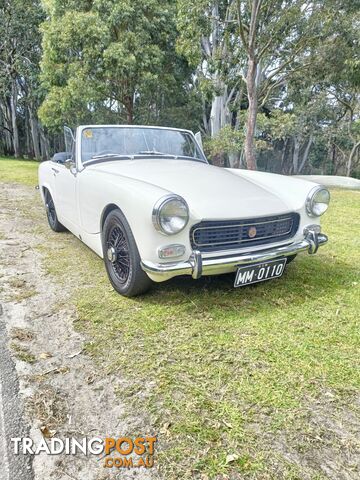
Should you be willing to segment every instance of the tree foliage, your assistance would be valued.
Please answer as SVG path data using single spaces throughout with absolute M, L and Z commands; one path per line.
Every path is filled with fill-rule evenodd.
M 22 153 L 27 153 L 40 157 L 40 145 L 45 156 L 47 152 L 47 142 L 42 127 L 38 124 L 36 112 L 42 95 L 42 91 L 39 81 L 39 65 L 41 53 L 39 25 L 44 19 L 43 13 L 38 0 L 33 0 L 24 3 L 20 0 L 0 0 L 0 149 L 6 152 L 13 153 L 18 156 Z M 23 130 L 28 131 L 28 135 L 24 140 L 25 146 L 20 145 L 20 139 Z
M 175 25 L 175 2 L 167 0 L 101 0 L 77 2 L 70 1 L 46 0 L 45 5 L 49 20 L 43 24 L 43 57 L 42 61 L 43 81 L 48 93 L 39 113 L 46 124 L 56 127 L 65 122 L 74 125 L 82 122 L 161 123 L 168 121 L 164 112 L 174 109 L 185 110 L 197 100 L 188 82 L 189 70 L 187 63 L 175 51 L 176 30 Z
M 309 172 L 360 175 L 360 27 L 359 3 L 352 0 L 197 0 L 41 0 L 0 0 L 0 152 L 47 158 L 51 152 L 62 147 L 60 131 L 64 124 L 75 126 L 82 123 L 134 123 L 168 125 L 203 131 L 206 150 L 214 164 L 243 168 L 256 168 L 290 174 Z

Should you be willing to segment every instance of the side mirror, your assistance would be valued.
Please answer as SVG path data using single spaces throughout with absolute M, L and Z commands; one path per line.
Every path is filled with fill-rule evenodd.
M 76 168 L 75 163 L 72 158 L 65 159 L 64 166 L 71 171 L 71 173 L 76 173 Z
M 70 170 L 74 165 L 73 159 L 69 158 L 64 161 L 64 163 L 65 167 Z

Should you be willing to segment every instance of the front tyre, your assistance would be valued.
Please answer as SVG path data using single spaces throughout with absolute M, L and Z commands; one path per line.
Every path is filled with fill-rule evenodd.
M 146 292 L 152 286 L 152 281 L 142 269 L 140 264 L 141 260 L 136 243 L 129 225 L 126 219 L 120 210 L 112 210 L 106 218 L 103 229 L 102 236 L 102 242 L 105 266 L 111 283 L 114 289 L 122 295 L 129 297 L 136 296 Z
M 52 230 L 56 232 L 61 232 L 66 231 L 66 228 L 59 222 L 56 211 L 53 199 L 49 191 L 45 190 L 44 194 L 45 200 L 45 204 L 48 222 L 49 225 Z

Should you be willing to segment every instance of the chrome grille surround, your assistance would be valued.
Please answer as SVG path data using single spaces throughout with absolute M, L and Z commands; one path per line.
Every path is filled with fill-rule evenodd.
M 205 220 L 193 226 L 190 231 L 190 240 L 192 248 L 205 252 L 243 248 L 254 245 L 264 245 L 289 239 L 293 237 L 298 229 L 300 221 L 300 215 L 295 212 L 286 214 L 268 217 L 233 220 L 217 221 Z

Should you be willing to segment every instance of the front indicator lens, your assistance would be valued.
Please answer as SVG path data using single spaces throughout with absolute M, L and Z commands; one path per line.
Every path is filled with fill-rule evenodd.
M 172 245 L 170 245 L 162 247 L 158 249 L 158 254 L 159 258 L 163 259 L 170 258 L 175 258 L 180 257 L 184 255 L 186 250 L 184 245 L 176 244 Z

